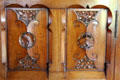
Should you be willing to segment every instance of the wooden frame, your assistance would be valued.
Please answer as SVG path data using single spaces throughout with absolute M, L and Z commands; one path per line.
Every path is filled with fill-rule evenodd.
M 114 31 L 114 25 L 115 25 L 115 13 L 114 12 L 116 9 L 117 0 L 114 1 L 114 0 L 106 0 L 106 3 L 104 2 L 104 0 L 103 0 L 103 2 L 99 0 L 93 0 L 92 2 L 91 1 L 87 1 L 88 5 L 91 7 L 91 6 L 94 6 L 100 4 L 105 6 L 107 6 L 106 8 L 108 7 L 111 11 L 112 12 L 112 22 L 111 25 L 109 24 L 110 27 L 108 28 L 108 41 L 110 41 L 110 42 L 107 42 L 107 44 L 109 47 L 107 48 L 107 54 L 109 57 L 106 57 L 107 59 L 106 61 L 107 61 L 107 63 L 110 63 L 106 65 L 109 65 L 107 69 L 108 71 L 107 71 L 107 78 L 108 80 L 115 80 L 113 79 L 114 78 L 114 57 L 111 57 L 110 55 L 114 56 L 114 52 L 115 50 L 112 50 L 111 52 L 109 48 L 111 48 L 111 45 L 112 45 L 112 47 L 113 47 L 114 43 L 111 43 L 111 42 L 114 42 L 112 35 L 114 35 L 114 34 L 111 34 Z M 20 4 L 16 6 L 16 5 L 12 5 L 12 7 L 21 7 L 26 5 L 26 2 L 28 5 L 27 7 L 31 6 L 31 5 L 38 4 L 38 3 L 43 5 L 46 5 L 44 7 L 46 7 L 47 6 L 47 8 L 67 8 L 67 7 L 70 7 L 71 5 L 76 5 L 77 4 L 77 5 L 82 5 L 83 6 L 86 7 L 87 5 L 86 2 L 84 0 L 69 1 L 69 0 L 66 1 L 60 1 L 60 0 L 57 1 L 49 0 L 50 1 L 42 0 L 41 2 L 39 0 L 33 1 L 33 3 L 32 3 L 32 0 L 31 0 L 31 2 L 27 2 L 27 0 L 25 1 L 23 0 L 23 1 L 19 2 L 19 0 L 16 1 L 16 0 L 12 0 L 12 1 L 8 0 L 5 1 L 5 5 L 4 5 L 2 3 L 1 8 L 3 8 L 3 14 L 4 14 L 4 7 L 7 7 L 7 5 L 9 5 L 8 7 L 10 7 L 10 5 L 15 3 Z M 53 74 L 51 75 L 54 80 L 55 78 L 53 78 L 54 76 L 53 74 L 55 74 L 56 76 L 59 76 L 60 75 L 61 76 L 62 75 L 62 78 L 64 78 L 65 77 L 65 74 L 62 74 L 64 70 L 63 66 L 64 66 L 64 63 L 63 62 L 64 60 L 63 59 L 61 63 L 58 64 L 62 66 L 61 69 L 59 69 L 57 70 L 57 66 L 55 71 L 55 68 L 53 67 L 53 71 L 51 66 L 51 69 L 50 69 Z M 4 31 L 5 30 L 4 27 L 2 28 L 3 31 L 2 32 L 1 34 L 2 35 L 2 39 L 1 39 L 3 44 L 2 45 L 5 45 L 5 46 L 3 46 L 3 48 L 2 49 L 5 49 L 6 46 L 6 43 L 3 43 L 4 42 L 4 40 L 7 37 L 3 36 L 3 33 L 4 35 L 7 35 L 4 33 Z M 52 58 L 56 56 L 59 56 L 60 54 L 55 54 L 55 53 L 59 53 L 59 50 L 56 50 L 57 51 L 52 54 L 53 57 Z M 4 58 L 2 61 L 3 61 L 4 64 L 6 63 L 6 58 Z M 60 44 L 56 44 L 56 46 L 61 47 L 61 45 Z M 61 13 L 63 13 L 63 15 L 65 10 L 61 11 Z M 36 5 L 36 7 L 40 7 L 40 5 Z M 6 50 L 1 50 L 6 53 Z M 4 17 L 4 15 L 3 15 L 1 13 L 2 17 Z M 56 72 L 59 72 L 59 74 L 56 74 Z M 2 27 L 4 25 L 4 22 L 3 22 Z M 53 62 L 53 59 L 51 60 L 53 63 L 56 64 Z M 105 8 L 105 7 L 100 7 L 100 8 Z M 108 1 L 110 4 L 107 4 Z M 113 31 L 110 31 L 109 28 Z M 54 10 L 53 11 L 51 10 L 52 12 L 54 12 Z M 3 2 L 3 0 L 0 1 Z M 3 55 L 3 56 L 6 56 L 6 55 Z M 3 64 L 1 64 L 1 67 Z M 62 4 L 64 2 L 64 4 Z M 52 3 L 51 5 L 50 3 Z M 55 6 L 54 4 L 56 4 Z M 76 6 L 74 8 L 76 8 Z M 65 25 L 64 23 L 63 25 Z M 112 48 L 112 49 L 114 49 L 114 48 Z M 55 73 L 53 73 L 54 71 Z M 111 72 L 110 74 L 109 72 Z M 22 5 L 22 6 L 19 5 Z M 52 24 L 49 24 L 52 25 Z M 51 59 L 51 56 L 50 59 Z M 115 3 L 113 4 L 113 3 Z M 111 6 L 111 5 L 113 5 Z M 5 6 L 3 7 L 3 6 Z M 4 19 L 6 19 L 4 18 Z M 63 34 L 63 35 L 65 35 Z M 63 39 L 65 39 L 63 38 Z M 65 53 L 63 52 L 63 53 Z M 3 74 L 4 75 L 4 73 Z M 57 77 L 56 78 L 57 79 Z M 59 3 L 59 4 L 58 4 Z M 43 7 L 43 6 L 42 6 Z M 53 43 L 52 43 L 53 44 Z M 55 48 L 55 47 L 54 48 Z M 110 52 L 109 52 L 110 51 Z M 111 54 L 110 54 L 111 53 Z M 111 60 L 111 61 L 110 61 Z M 61 64 L 62 63 L 62 64 Z M 61 77 L 60 78 L 61 78 Z M 52 80 L 52 79 L 51 80 Z

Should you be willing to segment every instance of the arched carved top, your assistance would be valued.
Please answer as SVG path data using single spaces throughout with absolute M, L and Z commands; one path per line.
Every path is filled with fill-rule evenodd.
M 83 6 L 76 4 L 78 5 L 72 5 L 67 8 L 85 8 Z
M 40 4 L 36 4 L 34 5 L 33 5 L 29 8 L 49 8 L 47 6 Z
M 6 6 L 8 9 L 8 7 L 11 8 L 49 8 L 46 6 L 41 4 L 37 4 L 30 6 L 26 4 L 27 5 L 23 6 L 18 4 L 11 4 Z
M 107 9 L 108 11 L 108 18 L 107 23 L 107 27 L 109 27 L 112 22 L 112 13 L 110 9 L 106 6 L 102 5 L 96 5 L 91 8 L 98 8 Z
M 94 8 L 98 8 L 101 9 L 99 8 L 103 9 L 107 9 L 108 10 L 108 14 L 107 25 L 107 29 L 109 27 L 112 22 L 112 13 L 110 9 L 111 8 L 106 7 L 108 6 L 102 5 L 97 5 L 90 7 L 94 9 Z M 67 7 L 70 8 L 89 8 L 87 7 L 88 6 L 84 7 L 81 5 L 74 5 Z
M 6 6 L 8 9 L 8 7 L 11 8 L 22 8 L 24 7 L 18 4 L 11 4 Z

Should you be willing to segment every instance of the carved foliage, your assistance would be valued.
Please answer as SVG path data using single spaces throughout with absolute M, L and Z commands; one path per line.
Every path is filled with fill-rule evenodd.
M 30 56 L 28 54 L 25 56 L 26 57 L 19 60 L 19 64 L 18 69 L 23 69 L 27 70 L 32 69 L 39 69 L 40 68 L 38 64 L 37 63 L 38 59 L 35 58 Z
M 77 20 L 85 24 L 86 28 L 87 27 L 89 23 L 93 20 L 97 20 L 95 18 L 98 12 L 99 11 L 75 11 L 77 10 L 74 11 L 77 17 Z
M 16 9 L 12 9 L 16 12 L 18 19 L 18 20 L 22 21 L 27 26 L 26 29 L 29 29 L 27 28 L 30 22 L 34 20 L 36 20 L 36 16 L 39 11 L 38 9 L 30 9 L 22 8 L 24 9 L 20 8 L 14 8 Z M 37 61 L 39 60 L 31 56 L 30 55 L 29 53 L 25 53 L 27 54 L 24 58 L 20 59 L 19 58 L 18 65 L 17 69 L 20 70 L 18 69 L 22 70 L 20 69 L 24 70 L 28 70 L 37 69 L 39 68 L 39 64 L 38 66 Z M 27 31 L 25 32 L 24 32 L 20 35 L 19 40 L 19 42 L 21 46 L 22 47 L 26 49 L 29 49 L 33 47 L 35 43 L 35 37 L 33 33 Z
M 96 68 L 93 60 L 91 60 L 86 56 L 88 55 L 84 56 L 85 57 L 80 60 L 76 60 L 75 69 L 76 70 L 82 70 L 85 69 L 83 70 L 87 69 L 91 69 L 92 70 Z
M 34 10 L 30 9 L 32 10 L 26 9 L 16 9 L 18 10 L 13 10 L 15 11 L 17 15 L 19 20 L 20 20 L 26 24 L 27 27 L 28 25 L 31 21 L 36 19 L 36 16 L 39 11 L 40 10 Z
M 83 25 L 84 23 L 87 29 L 90 22 L 91 23 L 93 21 L 97 22 L 95 24 L 98 24 L 98 21 L 96 19 L 96 18 L 98 11 L 87 11 L 89 10 L 85 11 L 74 10 L 75 13 L 77 17 L 77 21 L 79 21 L 83 23 Z M 79 36 L 77 42 L 78 47 L 84 49 L 86 51 L 87 50 L 88 52 L 90 48 L 91 49 L 94 45 L 94 35 L 93 37 L 92 33 L 88 32 L 85 32 L 85 33 Z M 82 59 L 78 59 L 74 57 L 76 63 L 75 64 L 75 70 L 92 70 L 96 69 L 96 67 L 94 61 L 94 60 L 89 59 L 89 58 L 86 53 L 85 55 Z M 81 54 L 83 53 L 78 53 Z

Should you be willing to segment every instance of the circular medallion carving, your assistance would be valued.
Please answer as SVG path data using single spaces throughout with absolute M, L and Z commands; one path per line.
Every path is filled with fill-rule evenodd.
M 29 49 L 30 48 L 34 46 L 35 42 L 35 36 L 30 32 L 26 32 L 22 33 L 22 34 L 19 38 L 19 42 L 22 47 L 25 48 Z
M 94 43 L 94 39 L 91 33 L 85 32 L 87 33 L 85 33 L 80 36 L 79 37 L 77 42 L 79 47 L 82 48 L 87 49 L 91 49 L 89 48 L 93 47 Z

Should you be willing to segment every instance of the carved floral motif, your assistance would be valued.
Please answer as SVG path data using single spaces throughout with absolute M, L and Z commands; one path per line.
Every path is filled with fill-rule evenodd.
M 85 57 L 80 60 L 76 60 L 75 69 L 76 70 L 80 70 L 85 69 L 83 70 L 88 69 L 96 69 L 94 62 L 95 61 L 90 60 L 87 56 L 83 56 Z
M 40 10 L 36 9 L 30 9 L 22 8 L 24 9 L 20 8 L 14 8 L 16 9 L 12 9 L 16 12 L 18 19 L 18 20 L 22 21 L 25 25 L 28 26 L 30 22 L 35 20 L 36 22 L 36 16 Z M 20 70 L 21 69 L 26 70 L 39 69 L 39 65 L 37 63 L 38 59 L 31 56 L 30 55 L 28 52 L 27 54 L 24 58 L 20 59 L 19 58 L 18 65 L 17 69 Z M 33 33 L 29 32 L 25 31 L 27 32 L 24 32 L 20 35 L 19 40 L 20 45 L 24 48 L 27 49 L 29 49 L 33 47 L 35 43 L 35 37 Z M 29 29 L 27 27 L 26 28 Z
M 75 11 L 77 10 L 74 11 L 77 17 L 77 20 L 83 23 L 84 25 L 85 23 L 86 28 L 90 22 L 94 20 L 97 22 L 96 18 L 95 18 L 98 12 L 99 11 Z
M 74 10 L 75 13 L 77 17 L 77 21 L 76 19 L 75 22 L 78 22 L 76 21 L 81 22 L 84 24 L 85 24 L 86 28 L 88 28 L 89 23 L 93 22 L 91 21 L 97 22 L 94 24 L 98 24 L 98 22 L 96 18 L 98 11 L 90 11 L 86 10 L 84 11 Z M 88 55 L 86 54 L 82 57 L 84 58 L 78 59 L 74 57 L 75 61 L 75 65 L 74 69 L 77 70 L 92 70 L 96 69 L 95 62 L 94 60 L 89 59 Z M 85 32 L 85 33 L 79 36 L 77 42 L 78 47 L 84 49 L 84 50 L 88 50 L 92 48 L 94 45 L 94 35 L 93 37 L 92 33 L 88 32 Z M 81 54 L 80 52 L 79 54 Z
M 39 10 L 34 10 L 30 9 L 32 10 L 26 9 L 18 9 L 13 11 L 17 12 L 16 13 L 18 17 L 18 20 L 20 20 L 26 24 L 27 27 L 28 25 L 32 20 L 36 20 L 36 15 L 38 14 Z
M 38 64 L 37 63 L 38 59 L 35 58 L 28 55 L 26 55 L 25 58 L 20 59 L 19 62 L 19 66 L 17 66 L 21 69 L 29 70 L 30 69 L 39 69 L 40 68 Z

